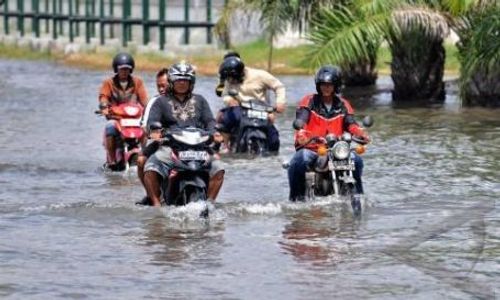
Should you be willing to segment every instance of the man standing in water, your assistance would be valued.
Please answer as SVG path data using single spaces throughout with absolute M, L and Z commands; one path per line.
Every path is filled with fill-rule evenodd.
M 107 79 L 103 82 L 99 92 L 99 107 L 102 114 L 108 118 L 111 106 L 118 105 L 124 103 L 138 103 L 146 107 L 148 100 L 147 92 L 142 79 L 132 75 L 135 65 L 133 57 L 127 53 L 119 53 L 114 58 L 112 62 L 113 71 L 116 74 L 112 77 Z M 107 158 L 106 167 L 113 171 L 118 170 L 119 166 L 117 166 L 115 154 L 116 150 L 116 143 L 120 136 L 118 129 L 118 121 L 109 118 L 105 128 L 105 146 L 107 154 Z
M 196 80 L 194 68 L 185 62 L 181 62 L 170 67 L 168 72 L 169 92 L 165 95 L 157 99 L 151 108 L 148 119 L 148 129 L 151 124 L 161 123 L 162 127 L 167 129 L 174 126 L 181 127 L 200 127 L 210 132 L 214 132 L 215 124 L 215 120 L 206 99 L 200 95 L 192 93 Z M 152 155 L 148 159 L 145 166 L 144 182 L 147 193 L 151 200 L 152 205 L 157 206 L 161 206 L 161 191 L 160 187 L 161 179 L 167 180 L 173 165 L 171 156 L 172 150 L 167 146 L 162 146 Z M 214 160 L 211 165 L 207 199 L 214 202 L 222 185 L 225 172 L 219 160 Z M 217 142 L 223 141 L 221 135 L 215 132 L 214 139 Z

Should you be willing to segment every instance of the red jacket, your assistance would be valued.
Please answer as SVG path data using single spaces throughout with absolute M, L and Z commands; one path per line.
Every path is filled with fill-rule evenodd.
M 302 98 L 297 108 L 297 119 L 301 119 L 306 124 L 300 134 L 307 134 L 307 138 L 316 137 L 324 137 L 330 133 L 336 136 L 341 136 L 346 131 L 358 136 L 365 136 L 364 132 L 354 120 L 354 111 L 348 100 L 341 97 L 335 96 L 332 107 L 328 110 L 322 101 L 319 95 L 315 94 L 311 94 Z M 317 144 L 312 143 L 304 146 L 312 150 L 317 150 Z M 295 146 L 299 146 L 297 139 L 300 131 L 296 131 L 295 136 Z

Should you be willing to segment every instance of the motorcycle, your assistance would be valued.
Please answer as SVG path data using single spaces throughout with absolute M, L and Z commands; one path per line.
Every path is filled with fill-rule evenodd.
M 116 168 L 112 171 L 127 171 L 131 166 L 136 165 L 138 156 L 140 151 L 140 147 L 144 132 L 140 125 L 141 118 L 144 110 L 141 105 L 133 103 L 122 103 L 122 104 L 109 107 L 110 114 L 106 118 L 117 120 L 120 137 L 117 141 L 115 157 L 116 157 Z M 101 111 L 94 112 L 99 115 L 102 115 Z
M 362 209 L 360 196 L 356 191 L 355 185 L 356 181 L 353 175 L 355 170 L 354 155 L 355 151 L 359 156 L 365 152 L 367 141 L 360 137 L 354 136 L 345 131 L 340 137 L 329 133 L 326 137 L 313 137 L 303 147 L 310 143 L 318 143 L 317 151 L 318 157 L 314 166 L 311 166 L 306 175 L 306 198 L 310 200 L 314 200 L 315 196 L 324 196 L 333 195 L 337 197 L 343 196 L 350 199 L 354 215 L 359 215 Z M 373 119 L 369 116 L 364 118 L 362 123 L 364 127 L 371 127 L 373 124 Z M 293 125 L 296 130 L 301 130 L 303 125 L 297 119 Z M 353 146 L 354 141 L 357 145 Z
M 170 173 L 168 180 L 163 180 L 161 185 L 162 197 L 162 204 L 180 206 L 199 201 L 207 201 L 207 197 L 209 178 L 209 173 L 211 166 L 211 158 L 214 152 L 211 146 L 213 140 L 211 135 L 207 131 L 193 127 L 186 127 L 177 129 L 164 133 L 164 137 L 157 143 L 156 147 L 161 144 L 170 147 L 172 151 L 171 157 L 173 162 L 173 167 Z M 202 211 L 201 216 L 205 217 L 208 216 L 208 207 Z M 153 144 L 145 149 L 145 153 L 156 151 L 148 149 L 151 147 L 154 149 L 155 145 Z M 152 130 L 161 129 L 161 124 L 155 127 L 151 126 Z
M 268 128 L 273 125 L 269 119 L 269 114 L 275 112 L 276 108 L 266 103 L 256 99 L 242 101 L 239 97 L 238 92 L 234 90 L 230 90 L 228 94 L 240 103 L 241 113 L 241 119 L 238 128 L 231 132 L 230 143 L 230 151 L 233 153 L 247 153 L 253 155 L 267 155 L 271 153 L 268 146 Z M 219 128 L 219 130 L 224 131 L 224 128 Z
M 232 153 L 246 153 L 254 155 L 269 155 L 267 131 L 269 126 L 272 126 L 268 117 L 270 113 L 274 112 L 275 108 L 258 100 L 251 100 L 249 101 L 241 102 L 242 115 L 239 127 L 235 133 L 231 136 Z

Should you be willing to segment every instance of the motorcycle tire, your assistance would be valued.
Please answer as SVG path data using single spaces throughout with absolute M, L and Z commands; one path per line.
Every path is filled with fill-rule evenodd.
M 314 176 L 315 184 L 315 194 L 319 196 L 325 196 L 329 195 L 333 193 L 333 189 L 331 175 L 330 173 L 315 173 L 315 178 Z

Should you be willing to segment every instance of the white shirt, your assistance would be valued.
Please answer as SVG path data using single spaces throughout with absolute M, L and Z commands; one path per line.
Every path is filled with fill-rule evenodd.
M 148 102 L 143 115 L 141 119 L 141 123 L 140 124 L 143 129 L 147 132 L 149 130 L 145 127 L 147 127 L 147 124 L 151 108 L 156 100 L 162 96 L 163 95 L 156 95 L 148 101 Z

